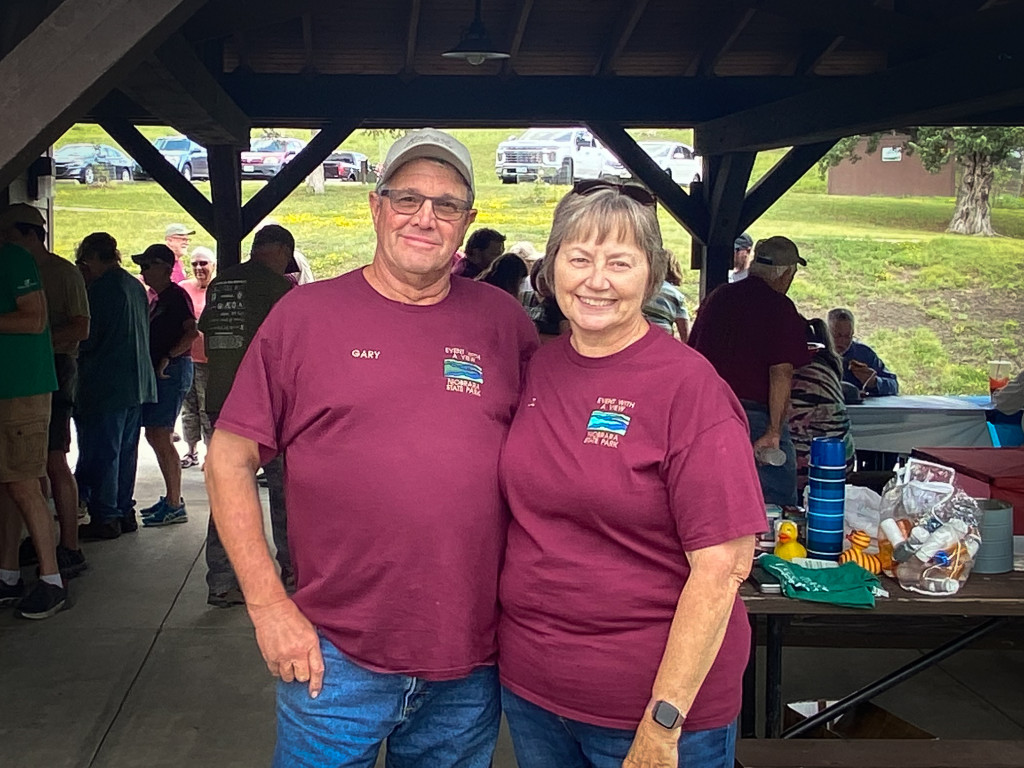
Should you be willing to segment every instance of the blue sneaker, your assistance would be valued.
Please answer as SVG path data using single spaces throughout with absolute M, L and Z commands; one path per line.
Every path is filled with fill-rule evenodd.
M 184 500 L 179 507 L 173 507 L 165 502 L 155 513 L 142 518 L 142 524 L 145 527 L 156 527 L 179 523 L 184 523 L 188 521 L 187 512 Z
M 166 504 L 166 499 L 164 496 L 160 496 L 158 502 L 148 507 L 142 509 L 138 512 L 143 518 L 154 515 L 156 513 Z

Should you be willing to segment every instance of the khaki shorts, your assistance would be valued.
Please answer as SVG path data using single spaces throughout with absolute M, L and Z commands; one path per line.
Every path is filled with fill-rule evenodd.
M 46 474 L 47 455 L 51 394 L 47 393 L 27 397 L 0 399 L 0 483 L 8 483 L 38 478 Z

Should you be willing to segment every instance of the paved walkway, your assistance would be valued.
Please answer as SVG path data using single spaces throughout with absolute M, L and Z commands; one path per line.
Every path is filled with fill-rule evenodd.
M 207 608 L 202 553 L 208 510 L 199 470 L 185 470 L 184 491 L 191 520 L 186 524 L 128 534 L 115 541 L 85 544 L 90 569 L 70 584 L 74 607 L 44 622 L 16 620 L 9 609 L 0 613 L 0 768 L 181 768 L 252 768 L 268 765 L 274 742 L 273 684 L 260 657 L 244 610 Z M 922 727 L 947 738 L 1024 738 L 1024 651 L 966 651 L 877 700 L 881 705 Z M 918 653 L 913 650 L 866 650 L 845 652 L 839 665 L 835 653 L 811 649 L 787 650 L 785 700 L 839 696 L 880 672 L 900 666 Z M 137 497 L 141 507 L 153 502 L 162 490 L 153 455 L 143 446 Z M 494 768 L 512 768 L 515 764 L 507 736 L 502 734 Z

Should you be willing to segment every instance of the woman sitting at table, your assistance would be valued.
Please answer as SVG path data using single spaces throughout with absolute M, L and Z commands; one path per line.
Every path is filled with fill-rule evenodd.
M 816 350 L 810 363 L 794 371 L 791 387 L 789 430 L 796 453 L 797 479 L 798 493 L 802 493 L 808 481 L 808 471 L 811 441 L 816 437 L 838 438 L 845 442 L 845 463 L 847 472 L 853 471 L 855 460 L 854 445 L 842 389 L 843 361 L 836 352 L 828 324 L 816 317 L 808 322 L 808 345 Z
M 755 534 L 766 529 L 764 508 L 742 407 L 705 358 L 645 321 L 640 308 L 661 284 L 666 261 L 653 198 L 644 188 L 599 182 L 579 182 L 556 208 L 544 261 L 544 281 L 568 320 L 571 332 L 541 347 L 530 364 L 521 402 L 500 461 L 501 480 L 512 514 L 500 594 L 503 611 L 499 632 L 502 701 L 521 768 L 607 768 L 678 765 L 731 768 L 743 672 L 749 651 L 749 625 L 737 591 L 751 567 Z

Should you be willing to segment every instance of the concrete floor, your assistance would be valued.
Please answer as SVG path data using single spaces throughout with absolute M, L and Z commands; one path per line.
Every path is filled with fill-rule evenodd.
M 184 493 L 191 517 L 187 524 L 137 532 L 114 541 L 85 544 L 90 569 L 70 584 L 73 607 L 41 623 L 15 619 L 11 610 L 0 611 L 0 766 L 6 768 L 123 768 L 176 766 L 252 768 L 269 764 L 274 742 L 273 682 L 261 660 L 244 609 L 210 609 L 206 604 L 203 552 L 208 508 L 199 470 L 184 471 Z M 1024 738 L 1024 651 L 966 651 L 876 700 L 881 705 L 937 735 L 949 738 Z M 789 649 L 786 655 L 785 700 L 837 697 L 914 657 L 916 650 L 867 650 Z M 153 454 L 143 445 L 136 498 L 141 507 L 152 503 L 163 490 Z M 494 763 L 495 768 L 513 768 L 515 763 L 507 734 L 503 730 Z

